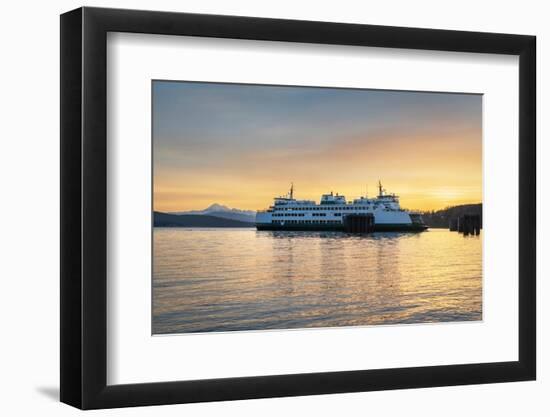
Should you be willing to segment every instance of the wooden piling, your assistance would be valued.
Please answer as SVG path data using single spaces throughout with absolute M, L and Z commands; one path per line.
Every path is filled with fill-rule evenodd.
M 457 218 L 458 225 L 458 229 L 457 227 L 459 233 L 463 233 L 464 236 L 473 235 L 479 235 L 481 228 L 481 220 L 480 215 L 465 215 Z
M 475 219 L 474 226 L 474 230 L 476 235 L 478 235 L 480 234 L 481 226 L 481 219 L 479 215 L 475 215 L 477 216 L 474 216 L 474 221 Z

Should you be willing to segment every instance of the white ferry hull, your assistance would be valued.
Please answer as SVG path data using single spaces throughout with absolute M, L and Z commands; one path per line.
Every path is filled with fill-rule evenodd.
M 260 231 L 264 230 L 281 231 L 336 231 L 341 232 L 345 231 L 343 224 L 335 225 L 292 225 L 256 224 L 256 229 Z M 419 224 L 411 224 L 407 225 L 403 224 L 389 224 L 377 225 L 375 224 L 372 232 L 420 232 L 424 231 L 429 227 Z
M 278 230 L 301 231 L 345 231 L 343 219 L 333 220 L 324 220 L 322 221 L 310 219 L 306 215 L 304 219 L 296 220 L 276 220 L 272 218 L 271 213 L 258 213 L 256 217 L 256 226 L 257 230 Z M 374 224 L 371 232 L 418 232 L 426 230 L 428 227 L 422 223 L 413 221 L 407 212 L 382 212 L 374 215 Z

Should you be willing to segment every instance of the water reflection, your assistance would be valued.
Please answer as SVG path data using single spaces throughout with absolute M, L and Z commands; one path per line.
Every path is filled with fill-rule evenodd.
M 464 239 L 461 235 L 443 230 L 433 230 L 418 234 L 396 233 L 376 233 L 368 235 L 351 235 L 340 232 L 304 232 L 258 231 L 247 229 L 168 229 L 154 230 L 153 309 L 153 333 L 166 333 L 271 329 L 474 320 L 481 320 L 481 236 Z

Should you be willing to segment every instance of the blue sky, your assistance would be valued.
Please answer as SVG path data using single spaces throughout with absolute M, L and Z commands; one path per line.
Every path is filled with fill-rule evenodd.
M 318 199 L 317 193 L 327 189 L 359 195 L 365 187 L 356 190 L 359 184 L 371 183 L 374 191 L 374 182 L 380 177 L 392 189 L 413 205 L 428 206 L 481 199 L 481 139 L 482 99 L 481 95 L 409 92 L 376 90 L 294 87 L 160 81 L 153 81 L 153 130 L 155 185 L 155 208 L 161 210 L 196 209 L 215 202 L 256 210 L 270 204 L 271 193 L 282 194 L 291 180 L 302 193 L 299 197 Z M 422 203 L 420 188 L 427 189 L 428 198 Z M 457 152 L 466 152 L 469 157 L 457 158 Z M 251 198 L 251 192 L 259 197 Z

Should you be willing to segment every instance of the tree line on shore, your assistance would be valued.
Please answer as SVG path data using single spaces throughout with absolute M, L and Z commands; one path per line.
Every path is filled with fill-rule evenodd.
M 423 220 L 429 227 L 436 228 L 448 228 L 450 221 L 465 215 L 480 215 L 482 222 L 482 202 L 477 204 L 468 204 L 449 207 L 435 211 L 434 210 L 421 212 Z

